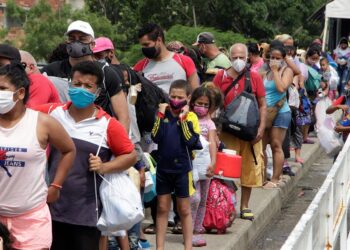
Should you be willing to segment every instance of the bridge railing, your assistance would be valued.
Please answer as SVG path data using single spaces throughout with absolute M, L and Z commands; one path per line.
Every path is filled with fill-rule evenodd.
M 333 165 L 324 182 L 313 200 L 306 211 L 302 216 L 285 243 L 281 249 L 284 250 L 304 250 L 333 249 L 336 247 L 341 250 L 350 249 L 350 242 L 348 234 L 348 227 L 347 222 L 350 193 L 350 139 L 348 139 Z

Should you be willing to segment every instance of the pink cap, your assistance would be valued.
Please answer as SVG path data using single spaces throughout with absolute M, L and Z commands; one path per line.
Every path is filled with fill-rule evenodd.
M 95 47 L 93 49 L 93 53 L 96 53 L 107 50 L 114 50 L 114 46 L 112 42 L 109 38 L 104 37 L 100 37 L 96 39 L 95 40 Z

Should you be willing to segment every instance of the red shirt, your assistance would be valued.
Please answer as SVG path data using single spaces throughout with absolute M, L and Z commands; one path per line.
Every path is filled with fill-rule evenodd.
M 30 108 L 39 105 L 49 103 L 60 103 L 60 100 L 58 92 L 51 81 L 46 77 L 41 74 L 37 73 L 32 73 L 34 74 L 28 74 L 29 80 L 30 78 L 29 97 L 28 101 L 26 105 L 26 106 Z
M 251 78 L 252 92 L 257 98 L 261 97 L 265 97 L 265 90 L 261 76 L 256 72 L 252 71 L 250 73 Z M 224 70 L 219 70 L 219 71 L 216 75 L 213 80 L 214 84 L 224 93 L 226 89 L 230 86 L 233 81 L 233 78 L 227 74 L 228 73 Z M 224 105 L 225 107 L 238 95 L 244 90 L 245 80 L 246 79 L 245 74 L 238 82 L 229 92 L 224 98 Z

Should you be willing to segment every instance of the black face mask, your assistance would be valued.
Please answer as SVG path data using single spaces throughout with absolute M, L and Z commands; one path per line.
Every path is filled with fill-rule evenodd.
M 79 41 L 75 41 L 67 44 L 67 52 L 70 57 L 74 58 L 78 58 L 89 55 L 92 55 L 93 53 L 90 47 L 90 43 L 83 43 Z
M 142 48 L 142 52 L 146 58 L 153 59 L 157 58 L 160 53 L 160 49 L 158 49 L 154 46 L 152 47 L 144 47 Z

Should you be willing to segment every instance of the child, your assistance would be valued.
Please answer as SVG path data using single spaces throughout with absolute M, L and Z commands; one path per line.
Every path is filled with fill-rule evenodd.
M 196 193 L 191 197 L 192 219 L 193 230 L 194 235 L 192 241 L 192 246 L 197 247 L 206 246 L 206 242 L 204 238 L 201 234 L 205 231 L 202 225 L 204 219 L 206 202 L 208 190 L 210 184 L 210 180 L 209 178 L 213 176 L 214 167 L 216 162 L 216 154 L 217 150 L 216 143 L 216 128 L 214 122 L 211 120 L 209 110 L 211 110 L 214 105 L 212 98 L 212 94 L 210 90 L 202 86 L 203 87 L 198 88 L 193 92 L 190 103 L 190 109 L 196 113 L 198 117 L 201 130 L 201 134 L 205 140 L 209 142 L 209 151 L 210 157 L 201 157 L 196 155 L 196 161 L 198 157 L 203 159 L 194 162 L 193 166 L 194 170 L 199 172 L 198 175 L 199 180 L 195 183 Z M 200 168 L 206 169 L 206 177 L 204 174 L 200 175 Z
M 329 62 L 327 58 L 322 58 L 320 61 L 322 77 L 327 81 L 329 87 L 329 91 L 328 96 L 332 101 L 337 97 L 337 89 L 339 82 L 339 78 L 338 74 L 334 68 L 332 67 L 330 67 Z
M 200 129 L 197 116 L 193 112 L 189 112 L 188 102 L 191 90 L 190 86 L 185 80 L 176 80 L 171 84 L 169 92 L 169 104 L 164 103 L 159 105 L 159 109 L 152 132 L 152 138 L 154 142 L 158 144 L 158 156 L 156 180 L 156 189 L 158 196 L 157 216 L 156 225 L 156 244 L 158 250 L 164 249 L 165 237 L 168 221 L 168 214 L 170 209 L 171 199 L 171 193 L 175 193 L 176 197 L 178 212 L 180 216 L 182 226 L 185 249 L 192 249 L 192 221 L 189 197 L 194 193 L 193 180 L 192 181 L 191 151 L 202 148 L 199 141 L 199 137 Z
M 346 141 L 350 131 L 350 126 L 348 126 L 348 119 L 350 119 L 350 79 L 349 79 L 343 91 L 343 95 L 342 95 L 332 103 L 332 105 L 327 108 L 326 112 L 327 114 L 331 114 L 338 110 L 339 109 L 343 111 L 343 116 L 341 121 L 336 125 L 335 130 L 336 132 L 344 134 L 343 135 L 343 140 Z

